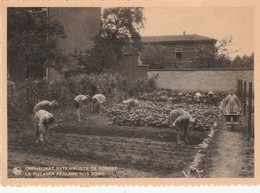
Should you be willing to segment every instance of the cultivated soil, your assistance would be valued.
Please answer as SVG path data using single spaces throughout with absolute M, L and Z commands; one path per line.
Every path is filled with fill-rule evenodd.
M 127 126 L 109 125 L 109 120 L 105 115 L 89 114 L 83 122 L 79 123 L 76 119 L 76 113 L 68 110 L 54 112 L 56 121 L 50 133 L 50 143 L 44 144 L 35 144 L 35 129 L 30 122 L 25 129 L 20 129 L 18 123 L 9 123 L 8 134 L 8 177 L 12 178 L 37 177 L 59 178 L 64 177 L 85 177 L 140 178 L 184 178 L 182 171 L 186 169 L 193 160 L 197 152 L 196 147 L 208 135 L 208 131 L 202 131 L 190 130 L 190 145 L 176 146 L 176 134 L 171 128 L 143 127 Z M 242 127 L 235 127 L 234 132 L 229 128 L 224 126 L 224 120 L 219 121 L 213 138 L 200 165 L 201 175 L 203 178 L 238 177 L 254 177 L 254 137 L 250 138 L 249 142 L 246 140 L 247 136 L 246 118 L 243 118 Z M 46 174 L 40 175 L 26 176 L 25 167 L 86 167 L 97 168 L 110 167 L 114 169 L 97 170 L 86 175 L 79 176 L 67 175 Z M 21 167 L 22 173 L 18 175 L 12 170 L 16 167 Z M 65 172 L 77 172 L 77 169 L 70 169 Z
M 84 167 L 116 167 L 116 169 L 99 172 L 91 173 L 87 176 L 81 177 L 109 177 L 118 178 L 161 177 L 172 177 L 174 178 L 183 177 L 182 171 L 192 162 L 196 152 L 196 145 L 202 142 L 207 135 L 209 131 L 190 131 L 190 145 L 176 146 L 176 134 L 171 128 L 142 127 L 109 125 L 109 120 L 105 115 L 89 114 L 87 119 L 80 123 L 76 119 L 76 114 L 68 110 L 61 112 L 54 112 L 56 119 L 56 126 L 51 130 L 49 138 L 50 143 L 44 144 L 35 144 L 35 130 L 30 122 L 25 130 L 14 125 L 20 125 L 17 123 L 10 123 L 8 130 L 8 177 L 16 177 L 20 178 L 29 177 L 46 177 L 44 175 L 26 176 L 25 168 L 30 166 L 39 167 L 63 167 L 67 166 Z M 19 175 L 15 175 L 13 169 L 20 166 L 23 172 Z M 51 175 L 47 177 L 68 177 L 68 176 Z M 72 172 L 75 170 L 71 169 L 66 171 Z

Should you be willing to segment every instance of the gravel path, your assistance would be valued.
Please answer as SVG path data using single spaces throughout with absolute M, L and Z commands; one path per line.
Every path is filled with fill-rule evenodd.
M 212 162 L 212 166 L 209 170 L 208 178 L 230 178 L 247 177 L 251 177 L 253 174 L 254 165 L 253 160 L 254 156 L 253 151 L 253 145 L 252 141 L 255 139 L 251 138 L 249 143 L 245 139 L 247 136 L 247 127 L 245 127 L 246 123 L 245 119 L 242 120 L 243 127 L 235 127 L 233 132 L 230 128 L 224 126 L 220 128 L 218 135 L 216 136 L 215 149 L 215 154 L 211 158 Z

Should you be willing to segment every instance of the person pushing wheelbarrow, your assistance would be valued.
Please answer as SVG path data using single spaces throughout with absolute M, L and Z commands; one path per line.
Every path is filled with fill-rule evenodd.
M 234 90 L 232 89 L 230 89 L 230 94 L 223 100 L 222 105 L 223 115 L 225 116 L 226 120 L 226 125 L 230 125 L 233 131 L 234 124 L 235 125 L 241 125 L 241 106 L 240 102 L 238 98 L 234 93 Z

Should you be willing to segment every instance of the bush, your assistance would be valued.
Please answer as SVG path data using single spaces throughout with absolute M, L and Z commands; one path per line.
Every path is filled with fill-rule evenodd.
M 107 101 L 121 101 L 125 98 L 132 97 L 136 97 L 140 96 L 145 93 L 155 91 L 155 79 L 129 80 L 123 76 L 119 74 L 112 75 L 110 74 L 101 74 L 99 75 L 82 75 L 68 79 L 63 82 L 57 82 L 52 84 L 48 84 L 43 80 L 36 80 L 34 81 L 28 80 L 21 82 L 15 82 L 15 91 L 8 87 L 8 121 L 31 121 L 31 116 L 29 117 L 28 115 L 33 115 L 33 108 L 38 101 L 47 100 L 57 100 L 61 109 L 71 105 L 75 96 L 79 94 L 87 94 L 91 96 L 98 93 L 104 94 L 109 100 Z
M 101 93 L 105 95 L 107 97 L 114 97 L 118 95 L 118 93 L 122 94 L 125 97 L 136 97 L 140 96 L 140 92 L 141 93 L 151 92 L 155 90 L 155 78 L 136 80 L 130 80 L 123 76 L 119 74 L 112 75 L 110 74 L 101 74 L 99 75 L 82 75 L 72 78 L 71 77 L 68 81 L 68 87 L 70 88 L 71 92 L 75 94 L 75 95 L 80 93 L 84 94 L 85 93 L 91 95 L 91 96 L 97 93 Z
M 131 81 L 129 87 L 127 89 L 127 93 L 131 96 L 138 97 L 145 93 L 149 93 L 154 91 L 156 88 L 156 83 L 155 81 L 156 77 L 152 77 L 154 78 L 146 79 L 136 79 L 138 80 Z
M 8 124 L 12 122 L 9 122 L 10 121 L 19 121 L 19 122 L 23 121 L 26 123 L 31 122 L 31 116 L 28 116 L 28 114 L 32 114 L 34 105 L 38 102 L 45 99 L 48 95 L 48 91 L 47 93 L 48 85 L 43 81 L 39 81 L 37 80 L 33 81 L 27 80 L 23 82 L 16 82 L 15 85 L 15 89 L 12 89 L 12 90 L 8 87 L 7 99 L 8 101 Z

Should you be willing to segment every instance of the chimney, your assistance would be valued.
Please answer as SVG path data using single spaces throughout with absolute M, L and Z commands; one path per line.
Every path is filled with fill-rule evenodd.
M 183 31 L 183 35 L 185 35 L 185 31 Z

